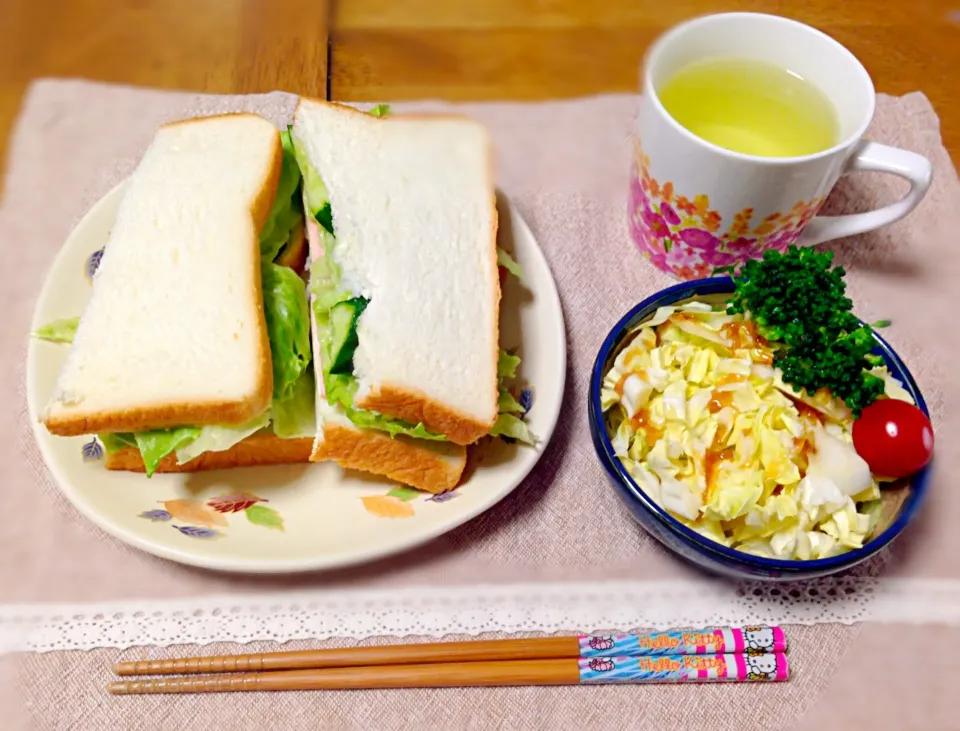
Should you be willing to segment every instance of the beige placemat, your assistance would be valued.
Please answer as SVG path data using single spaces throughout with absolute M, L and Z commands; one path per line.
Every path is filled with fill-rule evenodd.
M 146 91 L 76 82 L 42 81 L 30 90 L 12 144 L 0 229 L 6 260 L 0 274 L 4 311 L 0 350 L 6 408 L 0 416 L 0 544 L 6 559 L 0 569 L 0 601 L 94 601 L 311 587 L 477 583 L 517 580 L 696 577 L 635 527 L 607 487 L 588 437 L 584 397 L 591 361 L 607 329 L 629 306 L 670 282 L 643 262 L 627 239 L 625 200 L 634 97 L 620 95 L 540 104 L 469 104 L 456 107 L 489 125 L 499 150 L 499 182 L 530 224 L 557 278 L 568 327 L 570 366 L 565 412 L 549 449 L 534 474 L 510 498 L 472 522 L 418 550 L 362 569 L 289 579 L 230 577 L 178 566 L 128 549 L 81 519 L 57 492 L 40 460 L 27 424 L 22 381 L 24 342 L 36 293 L 60 243 L 86 208 L 131 170 L 156 125 L 167 119 L 234 109 L 253 109 L 280 123 L 287 121 L 296 98 L 281 94 L 232 98 Z M 887 659 L 872 627 L 873 644 L 862 644 L 860 628 L 825 626 L 795 630 L 795 680 L 777 687 L 475 690 L 167 699 L 109 699 L 96 692 L 109 652 L 28 656 L 20 696 L 42 728 L 122 728 L 235 727 L 271 724 L 286 728 L 768 728 L 830 705 L 823 726 L 858 728 L 858 719 L 892 719 L 870 703 L 878 661 Z M 949 418 L 951 362 L 960 351 L 948 289 L 959 260 L 952 240 L 959 225 L 960 184 L 940 141 L 937 119 L 923 95 L 880 99 L 872 138 L 918 151 L 932 158 L 937 173 L 929 196 L 909 220 L 834 247 L 850 271 L 851 292 L 864 319 L 893 318 L 887 337 L 908 362 L 926 395 L 940 436 L 937 476 L 923 516 L 895 547 L 887 573 L 918 577 L 958 578 L 960 498 L 944 478 L 959 464 Z M 862 209 L 898 196 L 902 188 L 890 177 L 866 176 L 846 180 L 828 205 L 834 210 Z M 900 671 L 898 694 L 930 687 L 931 678 Z M 950 728 L 932 714 L 952 704 L 944 692 L 923 712 L 929 728 Z M 859 715 L 837 696 L 838 676 L 849 682 Z M 943 636 L 944 647 L 957 654 L 959 633 Z M 398 110 L 447 108 L 432 104 L 396 105 Z M 831 712 L 853 714 L 845 726 Z M 915 630 L 928 642 L 935 630 Z M 881 561 L 864 570 L 877 573 Z
M 643 261 L 626 235 L 626 199 L 630 137 L 636 99 L 626 95 L 537 104 L 470 104 L 456 107 L 489 125 L 498 149 L 499 182 L 532 227 L 557 280 L 567 323 L 570 355 L 564 412 L 552 441 L 534 473 L 508 498 L 475 520 L 417 550 L 360 569 L 291 578 L 244 578 L 185 568 L 129 549 L 79 517 L 53 484 L 29 431 L 22 381 L 26 337 L 33 304 L 51 260 L 74 223 L 90 205 L 131 170 L 158 123 L 173 118 L 240 108 L 259 111 L 279 124 L 288 121 L 296 98 L 285 94 L 231 98 L 138 90 L 76 82 L 44 81 L 31 88 L 14 135 L 0 227 L 6 261 L 0 273 L 4 310 L 0 363 L 6 408 L 0 415 L 0 474 L 9 488 L 0 492 L 0 546 L 17 557 L 19 581 L 0 581 L 0 601 L 107 601 L 122 598 L 170 598 L 239 591 L 339 585 L 477 583 L 534 579 L 677 578 L 695 575 L 633 524 L 607 484 L 588 435 L 585 394 L 592 360 L 608 328 L 633 304 L 671 281 Z M 952 348 L 943 340 L 956 334 L 940 325 L 955 316 L 945 298 L 948 273 L 943 264 L 955 265 L 960 185 L 940 141 L 937 120 L 924 96 L 915 94 L 899 99 L 881 97 L 872 137 L 924 153 L 933 160 L 937 175 L 928 197 L 907 221 L 835 246 L 840 260 L 850 265 L 850 289 L 865 320 L 894 319 L 886 335 L 914 371 L 943 435 L 945 384 Z M 960 493 L 940 484 L 953 463 L 942 443 L 937 481 L 918 527 L 897 546 L 898 570 L 912 576 L 960 577 L 960 535 L 950 528 L 960 517 Z M 863 208 L 897 197 L 902 180 L 880 175 L 850 177 L 830 203 L 831 208 Z M 440 109 L 442 104 L 397 105 L 397 109 Z
M 106 650 L 26 656 L 8 675 L 19 673 L 18 685 L 6 688 L 12 701 L 5 706 L 20 715 L 23 729 L 137 729 L 143 731 L 254 729 L 346 731 L 398 731 L 402 730 L 483 731 L 771 731 L 956 731 L 960 726 L 960 705 L 955 701 L 960 628 L 940 629 L 902 625 L 864 625 L 858 629 L 826 626 L 789 628 L 793 678 L 786 684 L 755 685 L 547 687 L 543 688 L 306 692 L 171 696 L 108 697 L 102 687 L 112 679 L 109 667 L 118 660 L 182 656 L 186 653 L 221 653 L 313 648 L 317 643 L 188 646 L 118 652 Z M 382 644 L 384 640 L 372 640 L 363 644 Z

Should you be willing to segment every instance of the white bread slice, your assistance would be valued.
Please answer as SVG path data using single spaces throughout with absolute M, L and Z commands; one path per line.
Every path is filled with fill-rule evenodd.
M 384 432 L 357 428 L 344 414 L 328 404 L 321 391 L 317 401 L 317 407 L 319 429 L 310 458 L 313 462 L 334 461 L 343 468 L 354 469 L 385 476 L 404 484 L 433 493 L 443 493 L 457 486 L 466 464 L 466 447 L 452 443 L 411 438 L 403 436 L 392 437 Z
M 317 385 L 316 404 L 317 435 L 309 459 L 314 462 L 333 461 L 342 467 L 386 476 L 407 485 L 433 493 L 442 493 L 454 488 L 458 483 L 466 465 L 466 447 L 450 443 L 408 438 L 403 436 L 391 437 L 387 433 L 356 427 L 342 411 L 328 403 L 324 394 L 322 368 L 313 307 L 310 311 L 314 358 L 315 381 Z M 316 222 L 311 216 L 307 221 L 306 229 L 311 261 L 321 254 Z
M 313 446 L 313 439 L 307 438 L 283 439 L 267 431 L 253 434 L 226 450 L 205 452 L 184 464 L 178 464 L 175 453 L 162 458 L 156 473 L 179 473 L 252 466 L 260 466 L 308 462 Z M 141 454 L 137 448 L 127 447 L 105 456 L 105 466 L 107 470 L 145 472 Z
M 471 119 L 452 116 L 393 116 L 377 118 L 345 106 L 301 98 L 295 116 L 293 134 L 328 189 L 336 242 L 332 254 L 342 270 L 342 286 L 371 300 L 358 323 L 359 344 L 354 355 L 358 407 L 426 426 L 457 444 L 471 444 L 489 431 L 497 416 L 497 373 L 500 288 L 496 256 L 497 217 L 492 169 L 492 145 L 485 129 Z
M 181 121 L 161 127 L 129 181 L 94 281 L 92 296 L 82 316 L 68 356 L 42 420 L 51 433 L 70 436 L 97 432 L 135 431 L 186 425 L 240 424 L 262 413 L 269 405 L 273 386 L 270 353 L 261 293 L 259 233 L 275 200 L 282 160 L 279 132 L 270 122 L 254 114 L 235 114 Z

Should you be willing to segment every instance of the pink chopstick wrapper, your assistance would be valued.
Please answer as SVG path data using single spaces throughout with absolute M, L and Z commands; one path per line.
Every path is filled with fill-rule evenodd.
M 668 655 L 700 655 L 734 653 L 781 653 L 787 650 L 787 640 L 781 627 L 752 626 L 741 628 L 716 628 L 681 630 L 634 634 L 582 635 L 578 636 L 581 657 L 594 657 Z
M 789 678 L 789 663 L 786 655 L 781 653 L 749 654 L 680 655 L 635 656 L 579 658 L 580 684 L 639 683 L 679 683 L 785 681 Z

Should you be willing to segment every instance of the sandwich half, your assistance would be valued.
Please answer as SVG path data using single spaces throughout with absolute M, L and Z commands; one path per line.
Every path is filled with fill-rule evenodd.
M 305 283 L 295 268 L 303 236 L 299 170 L 287 135 L 256 114 L 234 114 L 180 121 L 162 126 L 130 178 L 93 281 L 92 296 L 76 327 L 68 356 L 41 420 L 52 434 L 69 436 L 97 433 L 107 450 L 107 468 L 144 471 L 148 473 L 307 461 L 316 430 L 309 316 Z
M 501 387 L 500 379 L 516 369 L 517 359 L 499 351 L 500 283 L 496 242 L 497 226 L 491 142 L 483 126 L 457 116 L 377 116 L 340 105 L 302 98 L 296 112 L 291 136 L 302 174 L 310 255 L 310 285 L 317 392 L 317 434 L 311 461 L 333 460 L 345 467 L 369 471 L 435 493 L 456 487 L 465 465 L 465 447 L 486 436 L 504 435 L 532 442 L 532 436 L 516 414 L 520 405 Z

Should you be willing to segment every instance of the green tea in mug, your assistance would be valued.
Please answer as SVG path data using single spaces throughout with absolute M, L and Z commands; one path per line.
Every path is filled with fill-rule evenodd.
M 839 123 L 834 105 L 818 87 L 787 69 L 762 61 L 732 58 L 715 58 L 696 62 L 682 68 L 658 88 L 658 96 L 666 111 L 686 129 L 705 140 L 732 151 L 761 157 L 790 157 L 806 155 L 829 149 L 839 141 Z

